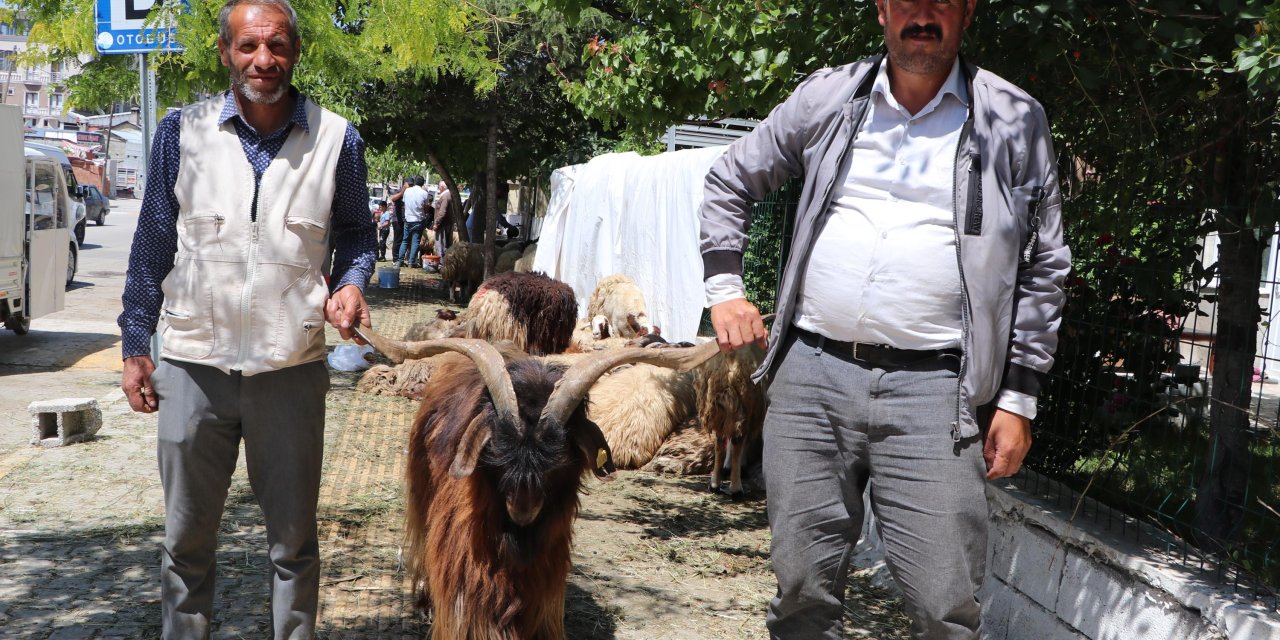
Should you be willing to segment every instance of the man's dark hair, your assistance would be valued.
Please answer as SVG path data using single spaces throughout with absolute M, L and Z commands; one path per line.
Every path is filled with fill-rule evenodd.
M 420 175 L 416 175 L 411 178 L 411 183 L 416 186 L 423 186 L 425 183 L 424 177 Z
M 227 0 L 219 12 L 219 39 L 230 46 L 232 36 L 229 21 L 230 15 L 235 8 L 242 5 L 249 6 L 269 6 L 277 8 L 287 17 L 289 34 L 292 43 L 296 45 L 299 40 L 297 28 L 297 14 L 288 0 Z

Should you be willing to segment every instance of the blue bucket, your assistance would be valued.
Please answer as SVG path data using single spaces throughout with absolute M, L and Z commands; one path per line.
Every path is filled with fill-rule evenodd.
M 399 283 L 400 269 L 397 267 L 389 267 L 380 267 L 377 269 L 378 279 L 378 287 L 385 289 L 398 288 Z

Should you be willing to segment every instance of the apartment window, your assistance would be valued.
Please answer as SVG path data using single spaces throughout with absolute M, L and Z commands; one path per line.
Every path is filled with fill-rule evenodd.
M 39 107 L 39 93 L 27 92 L 24 97 L 24 108 L 31 110 L 35 109 Z
M 50 82 L 57 83 L 62 81 L 62 73 L 63 67 L 61 62 L 53 62 L 50 67 Z
M 63 101 L 64 97 L 62 93 L 52 93 L 49 97 L 49 108 L 60 111 L 63 107 Z

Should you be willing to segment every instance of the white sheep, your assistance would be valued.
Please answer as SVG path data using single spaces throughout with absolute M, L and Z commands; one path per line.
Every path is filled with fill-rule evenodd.
M 589 301 L 587 315 L 591 323 L 593 338 L 598 339 L 613 337 L 633 338 L 651 333 L 660 333 L 659 329 L 649 323 L 644 295 L 632 279 L 623 274 L 613 274 L 598 281 Z
M 516 262 L 513 269 L 518 272 L 532 272 L 532 269 L 537 249 L 537 243 L 531 243 L 524 248 L 521 256 Z
M 696 415 L 696 399 L 693 386 L 693 374 L 686 372 L 682 373 L 642 364 L 616 368 L 598 379 L 590 390 L 586 405 L 588 418 L 600 426 L 613 453 L 615 464 L 622 469 L 637 469 L 649 462 L 675 428 Z M 545 357 L 547 361 L 566 366 L 607 350 L 566 353 Z

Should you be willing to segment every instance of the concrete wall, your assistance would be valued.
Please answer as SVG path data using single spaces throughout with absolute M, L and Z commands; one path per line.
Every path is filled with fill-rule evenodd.
M 1071 514 L 1009 482 L 988 487 L 988 499 L 993 523 L 988 568 L 988 580 L 984 590 L 985 622 L 991 640 L 1202 640 L 1226 638 L 1233 640 L 1280 640 L 1280 616 L 1227 587 L 1215 585 L 1211 576 L 1189 572 L 1151 548 L 1132 543 L 1132 535 L 1121 537 L 1085 518 L 1069 523 Z M 1150 530 L 1142 538 L 1156 541 L 1157 532 Z M 1143 526 L 1130 522 L 1128 528 Z
M 984 607 L 984 627 L 989 640 L 1280 640 L 1280 616 L 1264 606 L 1251 603 L 1246 595 L 1215 584 L 1212 574 L 1189 571 L 1151 547 L 1133 543 L 1133 522 L 1126 523 L 1130 534 L 1121 536 L 1084 517 L 1070 523 L 1071 513 L 1050 500 L 1020 489 L 1015 483 L 1007 481 L 988 485 L 991 524 L 987 581 L 981 596 Z M 854 559 L 855 568 L 871 575 L 874 583 L 894 587 L 886 568 L 875 522 L 868 522 Z M 1058 486 L 1042 478 L 1036 486 L 1053 488 L 1056 496 Z M 1158 533 L 1148 527 L 1143 540 L 1158 540 Z M 1095 512 L 1091 502 L 1083 512 Z

